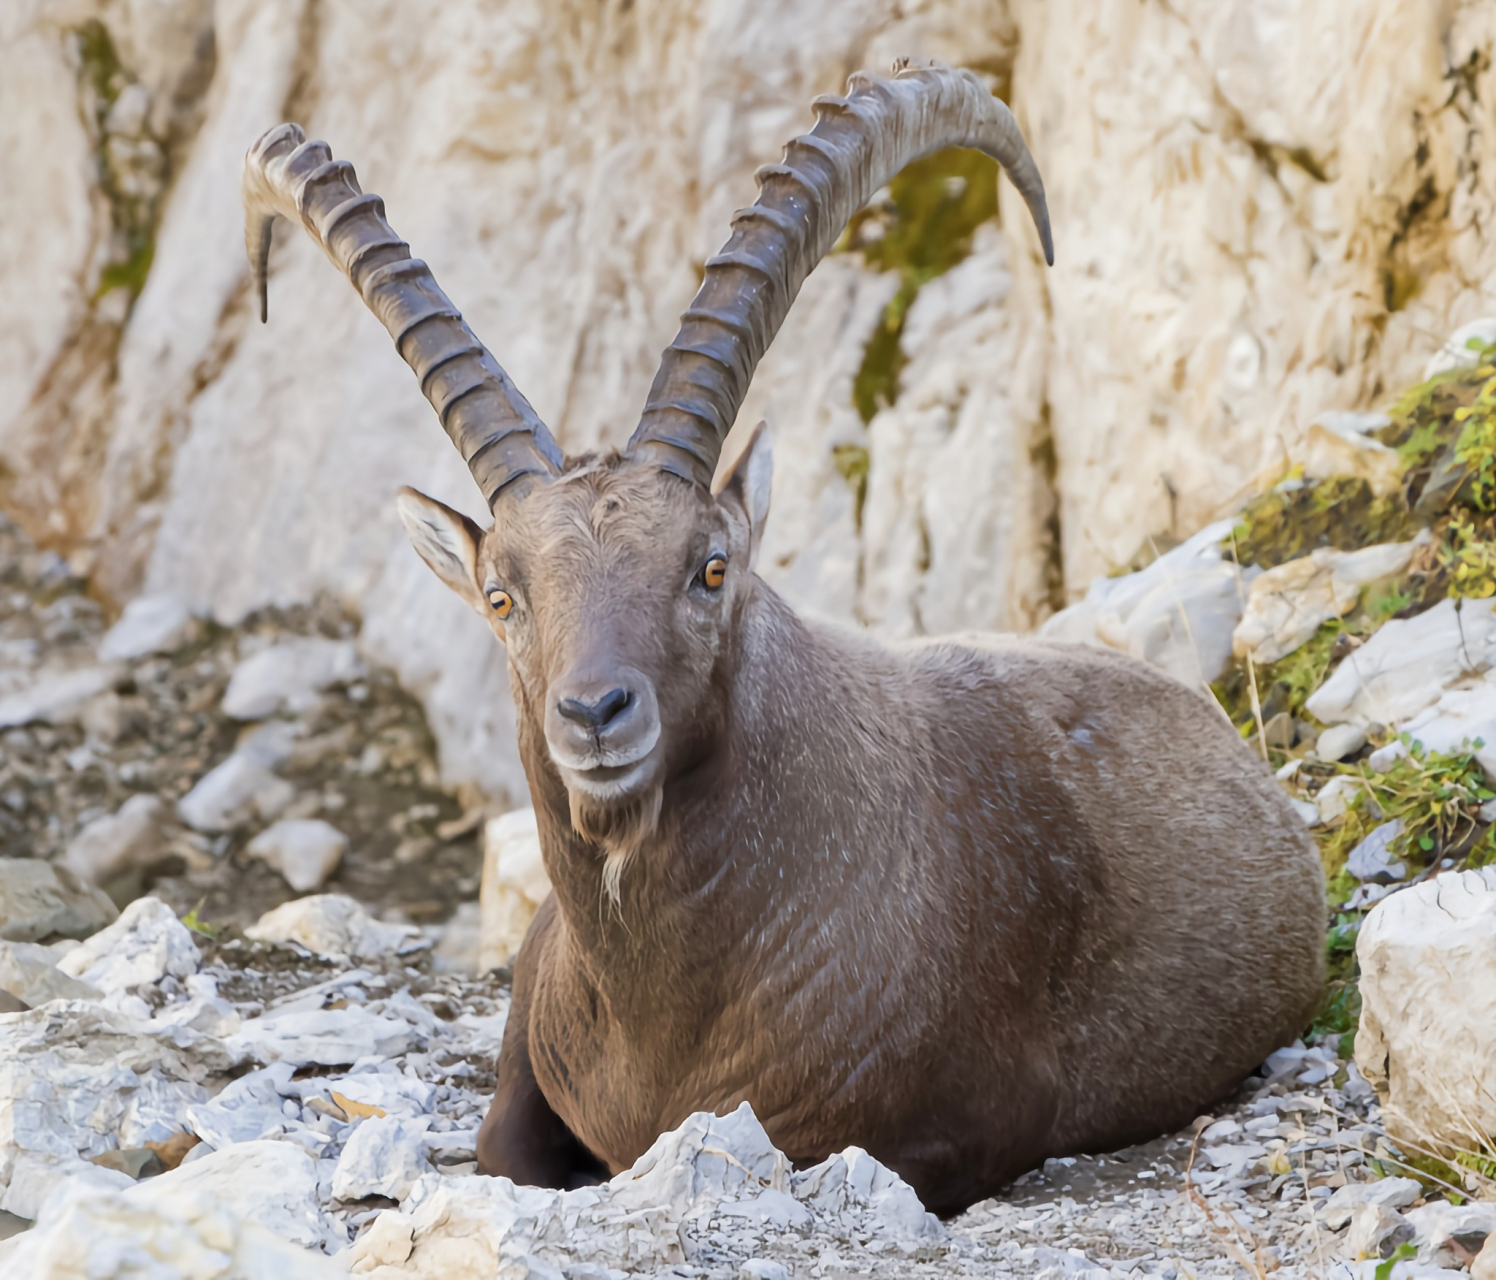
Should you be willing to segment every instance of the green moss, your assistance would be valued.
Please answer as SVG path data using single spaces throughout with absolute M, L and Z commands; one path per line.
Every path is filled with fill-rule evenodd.
M 114 235 L 114 253 L 101 272 L 94 300 L 116 289 L 127 289 L 133 299 L 143 287 L 154 258 L 154 242 L 159 196 L 134 194 L 134 185 L 120 182 L 105 141 L 105 122 L 110 110 L 131 78 L 121 63 L 107 28 L 99 20 L 89 20 L 73 30 L 85 111 L 92 116 L 92 132 L 96 141 L 96 163 L 99 183 L 109 203 Z
M 838 472 L 854 491 L 854 517 L 857 530 L 861 531 L 863 511 L 867 494 L 870 460 L 869 451 L 862 445 L 842 444 L 833 447 L 833 461 Z
M 981 152 L 954 147 L 910 164 L 890 183 L 887 203 L 858 212 L 838 246 L 842 251 L 858 251 L 871 268 L 899 273 L 902 285 L 887 306 L 867 347 L 853 387 L 853 400 L 864 421 L 869 421 L 879 409 L 896 402 L 905 357 L 900 342 L 908 309 L 921 287 L 968 256 L 976 227 L 996 217 L 998 164 Z
M 1298 558 L 1322 546 L 1348 551 L 1409 536 L 1417 529 L 1405 502 L 1399 496 L 1377 497 L 1365 479 L 1343 476 L 1316 481 L 1291 478 L 1251 501 L 1242 512 L 1234 532 L 1236 553 L 1242 564 L 1270 568 Z

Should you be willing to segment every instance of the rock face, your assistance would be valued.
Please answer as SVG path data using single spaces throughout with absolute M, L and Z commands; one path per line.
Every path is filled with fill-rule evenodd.
M 928 56 L 989 69 L 1028 131 L 1053 209 L 1058 265 L 1044 271 L 1010 188 L 957 267 L 918 289 L 903 319 L 899 394 L 864 422 L 852 392 L 900 279 L 846 253 L 816 271 L 760 374 L 744 417 L 769 416 L 781 461 L 763 571 L 802 606 L 898 632 L 1029 627 L 1155 534 L 1177 537 L 1202 526 L 1257 473 L 1306 448 L 1354 448 L 1322 411 L 1372 408 L 1381 389 L 1411 382 L 1453 328 L 1491 312 L 1493 135 L 1477 123 L 1492 92 L 1496 20 L 1479 0 L 1429 4 L 1227 0 L 1119 10 L 1078 0 L 932 0 L 915 8 L 842 0 L 806 14 L 785 6 L 444 4 L 439 11 L 312 0 L 15 0 L 0 12 L 0 498 L 121 601 L 144 591 L 225 620 L 331 589 L 360 605 L 366 649 L 423 696 L 451 778 L 521 796 L 502 653 L 402 544 L 390 499 L 408 481 L 480 514 L 470 482 L 379 328 L 308 242 L 287 234 L 274 255 L 272 324 L 250 324 L 237 202 L 237 165 L 250 139 L 292 113 L 350 159 L 568 449 L 624 440 L 701 262 L 724 241 L 730 212 L 753 199 L 752 170 L 810 122 L 810 97 L 839 90 L 851 69 Z
M 1496 868 L 1441 876 L 1400 892 L 1375 906 L 1362 926 L 1357 943 L 1363 1010 L 1355 1051 L 1362 1074 L 1385 1096 L 1389 1131 L 1435 1147 L 1452 1146 L 1478 1150 L 1496 1131 Z

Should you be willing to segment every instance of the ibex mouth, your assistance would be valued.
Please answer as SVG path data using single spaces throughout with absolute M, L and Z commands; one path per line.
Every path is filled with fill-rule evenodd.
M 570 768 L 562 766 L 565 780 L 594 799 L 616 799 L 629 795 L 637 790 L 651 772 L 651 761 L 647 753 L 644 757 L 626 764 L 612 765 L 598 765 L 586 768 Z

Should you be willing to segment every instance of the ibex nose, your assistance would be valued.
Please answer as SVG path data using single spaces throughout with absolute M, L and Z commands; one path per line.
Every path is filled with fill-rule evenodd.
M 592 703 L 578 698 L 562 698 L 557 705 L 557 709 L 564 718 L 589 729 L 595 733 L 600 732 L 628 708 L 632 700 L 630 693 L 616 686 Z

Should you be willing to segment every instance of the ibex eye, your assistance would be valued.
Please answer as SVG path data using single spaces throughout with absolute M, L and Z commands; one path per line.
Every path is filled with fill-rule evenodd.
M 499 618 L 504 619 L 508 617 L 513 608 L 513 597 L 503 589 L 495 588 L 487 592 L 488 601 Z
M 714 591 L 719 589 L 724 583 L 727 565 L 726 558 L 720 555 L 711 557 L 703 568 L 701 576 L 703 584 L 709 589 Z

